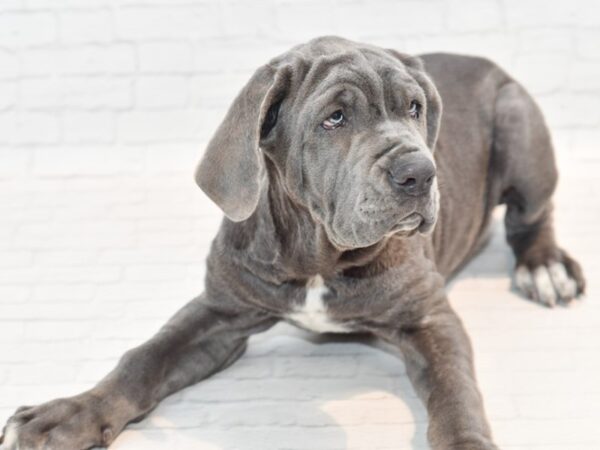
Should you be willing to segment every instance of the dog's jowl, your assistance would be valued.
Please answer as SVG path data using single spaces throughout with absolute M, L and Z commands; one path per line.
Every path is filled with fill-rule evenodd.
M 226 214 L 207 259 L 206 291 L 186 305 L 148 342 L 127 352 L 114 370 L 90 390 L 76 396 L 17 410 L 4 429 L 4 448 L 11 450 L 77 450 L 109 445 L 128 423 L 145 416 L 165 397 L 228 366 L 243 354 L 248 337 L 283 320 L 317 332 L 371 333 L 403 351 L 408 373 L 427 406 L 429 419 L 428 436 L 432 449 L 495 450 L 474 373 L 469 338 L 446 298 L 445 283 L 484 243 L 493 207 L 505 203 L 507 239 L 516 256 L 516 282 L 526 296 L 546 306 L 569 303 L 583 292 L 584 280 L 578 264 L 556 244 L 552 224 L 552 196 L 557 177 L 550 137 L 540 110 L 525 90 L 500 68 L 485 59 L 438 53 L 414 57 L 389 50 L 327 36 L 294 48 L 259 68 L 236 98 L 208 146 L 195 174 L 198 185 Z

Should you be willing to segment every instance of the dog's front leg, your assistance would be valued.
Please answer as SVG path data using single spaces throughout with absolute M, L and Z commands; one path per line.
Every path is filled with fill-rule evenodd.
M 490 430 L 485 416 L 482 399 L 477 386 L 474 373 L 471 344 L 461 322 L 449 305 L 446 299 L 440 297 L 437 306 L 414 326 L 407 327 L 399 333 L 384 337 L 400 347 L 404 355 L 408 374 L 417 391 L 426 405 L 429 417 L 428 438 L 432 448 L 436 450 L 490 450 L 498 448 L 492 442 Z
M 92 389 L 74 397 L 59 399 L 34 407 L 22 407 L 10 418 L 4 430 L 2 450 L 82 450 L 97 446 L 108 446 L 128 423 L 142 417 L 154 408 L 163 398 L 180 389 L 196 382 L 225 367 L 237 359 L 244 350 L 248 336 L 271 326 L 276 320 L 263 312 L 222 301 L 210 301 L 205 294 L 186 304 L 151 340 L 127 352 L 121 359 L 117 367 Z

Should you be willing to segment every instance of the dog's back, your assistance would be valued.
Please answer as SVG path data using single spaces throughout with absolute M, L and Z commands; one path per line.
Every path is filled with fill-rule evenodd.
M 496 114 L 496 99 L 503 85 L 512 82 L 511 78 L 495 64 L 484 58 L 442 53 L 421 55 L 428 74 L 432 77 L 441 96 L 444 109 L 435 157 L 437 165 L 441 197 L 440 214 L 433 238 L 439 270 L 448 275 L 454 272 L 476 253 L 485 237 L 493 208 L 500 202 L 501 189 L 495 172 L 499 163 L 493 156 Z

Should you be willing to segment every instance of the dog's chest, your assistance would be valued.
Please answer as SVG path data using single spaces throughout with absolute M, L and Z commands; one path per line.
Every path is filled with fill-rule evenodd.
M 339 333 L 352 332 L 347 326 L 332 320 L 328 313 L 324 298 L 328 291 L 321 276 L 317 275 L 309 280 L 306 287 L 306 294 L 304 304 L 296 307 L 292 313 L 288 314 L 287 319 L 292 322 L 306 329 L 321 333 L 332 332 Z

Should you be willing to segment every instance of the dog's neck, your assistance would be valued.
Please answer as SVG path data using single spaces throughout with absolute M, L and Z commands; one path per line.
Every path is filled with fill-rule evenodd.
M 293 277 L 306 278 L 319 274 L 326 277 L 353 268 L 366 265 L 374 261 L 386 245 L 386 239 L 370 247 L 353 249 L 339 249 L 328 239 L 324 226 L 314 219 L 307 207 L 290 197 L 276 173 L 270 173 L 268 189 L 263 193 L 256 212 L 250 220 L 248 228 L 252 235 L 251 240 L 261 249 L 262 259 L 267 258 L 280 264 L 284 270 Z

